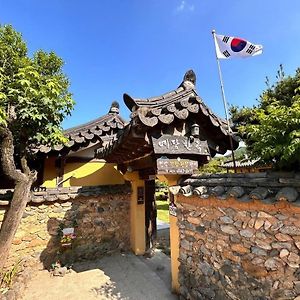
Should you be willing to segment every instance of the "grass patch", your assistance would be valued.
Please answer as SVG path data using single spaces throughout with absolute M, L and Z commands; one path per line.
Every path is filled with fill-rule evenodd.
M 169 205 L 168 201 L 161 201 L 157 200 L 156 202 L 157 212 L 157 218 L 162 221 L 168 223 L 169 223 Z

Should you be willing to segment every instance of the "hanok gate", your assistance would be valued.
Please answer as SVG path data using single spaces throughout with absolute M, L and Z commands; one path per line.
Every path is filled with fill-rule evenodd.
M 151 238 L 156 234 L 156 227 L 154 206 L 155 180 L 156 176 L 164 176 L 170 186 L 175 186 L 181 176 L 195 173 L 200 165 L 204 164 L 217 153 L 225 153 L 230 147 L 230 134 L 227 129 L 227 123 L 215 115 L 204 103 L 195 90 L 196 76 L 191 69 L 185 75 L 183 81 L 177 89 L 158 97 L 143 99 L 134 98 L 124 93 L 124 102 L 131 111 L 131 120 L 118 135 L 114 141 L 104 148 L 99 149 L 96 154 L 98 158 L 103 158 L 108 162 L 116 163 L 126 179 L 131 181 L 132 187 L 131 212 L 131 246 L 134 252 L 138 255 L 144 254 L 150 244 Z M 170 217 L 170 228 L 172 272 L 172 285 L 174 290 L 178 290 L 178 277 L 179 233 L 176 223 L 176 218 L 173 213 Z M 239 143 L 233 138 L 233 145 L 236 149 Z M 170 194 L 171 203 L 175 197 Z

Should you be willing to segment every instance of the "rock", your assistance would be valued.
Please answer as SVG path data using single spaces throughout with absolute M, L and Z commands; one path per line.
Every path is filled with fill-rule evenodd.
M 238 231 L 234 226 L 230 225 L 221 225 L 221 231 L 230 235 L 238 234 Z
M 242 230 L 239 232 L 241 236 L 248 238 L 250 238 L 254 235 L 254 231 L 250 229 L 245 229 L 243 230 Z
M 279 241 L 285 242 L 286 241 L 291 241 L 292 239 L 289 235 L 281 233 L 277 233 L 275 236 L 275 238 Z
M 300 250 L 300 241 L 296 241 L 298 242 L 295 242 L 295 246 Z
M 199 268 L 203 274 L 207 276 L 211 276 L 213 273 L 214 272 L 212 267 L 206 262 L 200 262 L 199 264 Z
M 199 218 L 193 217 L 189 217 L 188 216 L 187 221 L 195 225 L 197 225 L 201 224 L 201 219 Z
M 269 214 L 262 211 L 261 210 L 258 214 L 258 218 L 268 219 L 269 218 L 273 218 L 273 216 Z
M 203 245 L 201 245 L 200 250 L 204 255 L 209 255 L 212 253 Z
M 266 220 L 261 219 L 257 219 L 255 222 L 254 228 L 257 230 L 259 229 L 264 225 L 265 221 Z
M 260 240 L 256 239 L 255 242 L 257 245 L 259 247 L 266 250 L 271 250 L 272 248 L 270 244 L 269 243 L 262 240 Z
M 259 214 L 255 211 L 251 211 L 250 214 L 250 215 L 252 218 L 256 218 L 258 215 Z
M 264 264 L 265 267 L 270 270 L 277 270 L 283 267 L 283 262 L 278 258 L 269 258 L 269 260 L 268 258 Z
M 277 231 L 283 226 L 283 222 L 282 221 L 278 221 L 278 222 L 271 226 L 270 230 L 273 231 Z
M 299 264 L 300 262 L 300 256 L 292 252 L 291 251 L 288 257 L 288 261 L 291 262 L 293 262 L 297 264 Z
M 273 225 L 267 220 L 266 220 L 264 224 L 264 229 L 267 230 Z
M 230 237 L 230 241 L 234 243 L 240 243 L 241 241 L 241 237 L 238 235 L 231 235 Z
M 251 262 L 252 262 L 252 264 L 256 265 L 260 265 L 264 263 L 265 261 L 265 260 L 259 257 L 254 257 L 256 258 L 253 258 Z
M 272 249 L 269 254 L 271 256 L 269 257 L 274 257 L 278 256 L 280 252 L 276 249 Z
M 242 254 L 249 253 L 250 251 L 249 249 L 240 244 L 233 244 L 231 247 L 232 251 L 234 251 Z
M 232 264 L 224 264 L 220 269 L 221 272 L 230 277 L 234 275 L 234 271 L 231 265 Z
M 263 233 L 259 231 L 260 232 L 256 232 L 256 237 L 259 239 L 263 239 L 261 240 L 267 239 L 267 236 Z
M 279 257 L 280 255 L 280 259 L 281 258 L 288 256 L 290 252 L 286 249 L 282 249 L 280 252 Z
M 225 249 L 222 252 L 223 257 L 226 259 L 228 259 L 237 263 L 241 262 L 240 261 L 240 257 L 233 254 L 231 250 L 229 251 Z
M 275 281 L 273 285 L 273 289 L 278 289 L 280 281 L 279 283 L 278 279 L 277 281 Z
M 255 223 L 255 219 L 253 218 L 249 220 L 248 225 L 249 228 L 253 228 Z
M 281 249 L 285 248 L 286 249 L 291 250 L 292 246 L 291 243 L 285 242 L 275 242 L 273 243 L 272 244 L 272 248 L 277 249 Z
M 205 227 L 203 226 L 196 226 L 196 231 L 202 234 L 205 232 Z
M 219 218 L 223 223 L 228 224 L 232 224 L 234 222 L 232 218 L 228 216 L 223 216 Z
M 242 266 L 244 270 L 252 276 L 259 278 L 267 276 L 268 273 L 266 269 L 262 266 L 252 264 L 249 260 L 243 260 L 242 262 Z
M 238 221 L 234 222 L 234 226 L 238 228 L 242 228 L 242 226 L 243 222 L 240 220 L 236 220 Z
M 256 247 L 252 246 L 251 249 L 251 253 L 261 256 L 267 256 L 267 252 L 264 250 L 258 247 Z
M 284 227 L 280 228 L 280 232 L 284 234 L 293 235 L 300 235 L 300 228 L 295 226 L 282 226 Z
M 206 297 L 204 298 L 209 299 L 215 299 L 215 293 L 212 289 L 208 288 L 202 288 L 201 291 L 201 295 L 205 295 Z M 197 298 L 199 297 L 198 295 Z
M 300 281 L 296 281 L 292 282 L 294 283 L 294 288 L 297 294 L 300 294 Z

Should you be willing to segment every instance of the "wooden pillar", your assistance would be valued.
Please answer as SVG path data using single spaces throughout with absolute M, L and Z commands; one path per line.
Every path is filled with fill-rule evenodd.
M 172 286 L 172 291 L 175 293 L 179 293 L 179 282 L 178 278 L 179 272 L 179 260 L 178 262 L 179 256 L 179 229 L 177 223 L 177 217 L 175 216 L 170 215 L 169 217 L 170 225 L 170 242 L 171 260 L 171 264 Z M 180 175 L 164 175 L 165 180 L 162 181 L 167 181 L 169 186 L 177 185 L 178 180 L 180 177 Z M 172 199 L 173 196 L 174 198 L 175 204 L 177 200 L 177 196 L 172 194 L 172 196 L 169 191 L 169 199 Z
M 130 211 L 130 236 L 131 248 L 136 255 L 143 255 L 145 252 L 146 241 L 145 232 L 145 187 L 144 180 L 140 180 L 138 172 L 128 172 L 124 175 L 124 179 L 131 182 L 132 192 L 131 196 Z
M 66 160 L 65 156 L 63 156 L 58 158 L 57 158 L 55 162 L 56 174 L 57 174 L 56 181 L 56 187 L 62 187 L 63 185 L 64 173 L 64 169 Z

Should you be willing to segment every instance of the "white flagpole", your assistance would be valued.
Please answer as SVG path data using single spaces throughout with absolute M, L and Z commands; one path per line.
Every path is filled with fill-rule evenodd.
M 225 113 L 227 124 L 229 135 L 230 144 L 232 155 L 234 170 L 235 174 L 236 172 L 236 164 L 233 147 L 232 135 L 231 137 L 232 131 L 230 126 L 229 119 L 228 108 L 226 99 L 225 94 L 223 80 L 220 64 L 220 62 L 217 53 L 217 43 L 215 34 L 215 30 L 212 30 L 213 37 L 215 46 L 215 51 L 218 69 L 219 76 L 221 89 L 223 102 Z

